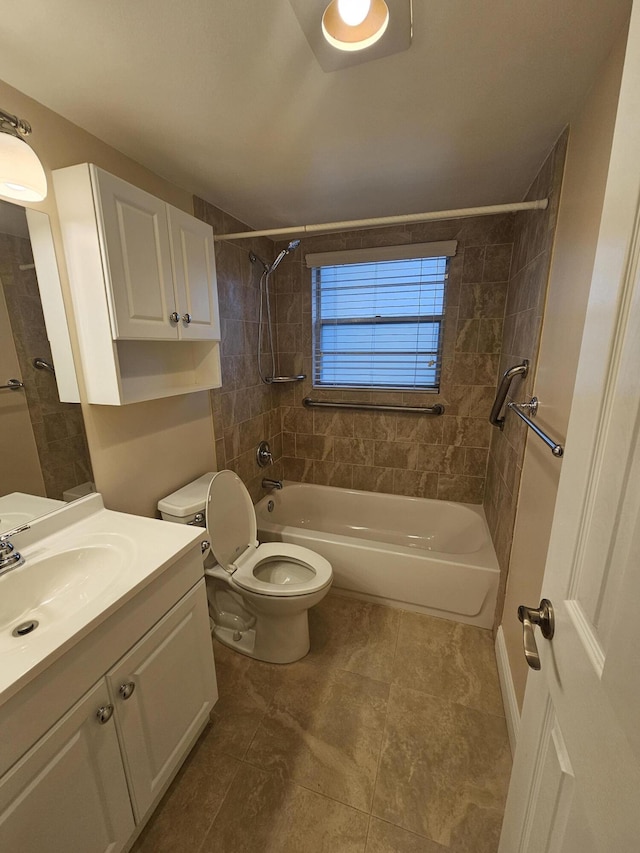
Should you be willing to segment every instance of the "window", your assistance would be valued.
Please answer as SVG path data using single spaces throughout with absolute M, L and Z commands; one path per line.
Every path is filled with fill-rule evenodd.
M 307 256 L 307 265 L 312 267 L 313 359 L 314 387 L 439 391 L 442 337 L 448 257 L 455 253 L 455 243 L 390 247 Z

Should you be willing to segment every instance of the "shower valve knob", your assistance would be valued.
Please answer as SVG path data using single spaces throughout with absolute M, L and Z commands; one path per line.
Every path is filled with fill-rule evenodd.
M 180 318 L 178 313 L 174 310 L 169 316 L 170 321 L 174 323 L 178 323 Z
M 182 318 L 184 322 L 188 325 L 192 322 L 192 317 L 190 313 L 185 313 Z

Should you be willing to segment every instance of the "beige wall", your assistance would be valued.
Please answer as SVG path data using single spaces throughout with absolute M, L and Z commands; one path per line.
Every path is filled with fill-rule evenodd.
M 541 402 L 537 423 L 560 443 L 565 440 L 598 234 L 626 41 L 626 32 L 621 35 L 578 116 L 571 124 L 566 166 L 534 388 Z M 535 436 L 528 436 L 526 445 L 502 624 L 517 698 L 521 708 L 528 671 L 522 650 L 522 628 L 516 617 L 517 605 L 538 606 L 561 465 Z
M 154 516 L 157 499 L 215 466 L 214 437 L 208 393 L 203 392 L 123 407 L 83 406 L 87 436 L 95 481 L 109 508 Z M 67 312 L 71 314 L 67 274 L 50 172 L 54 169 L 83 162 L 92 162 L 188 212 L 192 212 L 192 200 L 190 194 L 166 181 L 50 110 L 0 81 L 0 106 L 31 122 L 33 130 L 30 142 L 42 161 L 49 179 L 49 195 L 45 201 L 32 206 L 50 215 Z

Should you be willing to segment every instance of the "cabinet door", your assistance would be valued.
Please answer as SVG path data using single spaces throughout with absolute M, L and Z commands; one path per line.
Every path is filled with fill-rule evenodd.
M 91 172 L 96 204 L 108 297 L 114 339 L 143 339 L 176 340 L 178 336 L 177 326 L 170 316 L 175 310 L 175 304 L 166 203 L 120 179 L 92 166 Z
M 207 719 L 217 697 L 217 691 L 204 578 L 106 675 L 112 700 L 116 710 L 116 717 L 136 820 L 140 821 L 185 757 L 185 752 Z
M 167 206 L 173 254 L 173 260 L 177 305 L 177 310 L 180 316 L 179 327 L 181 338 L 191 340 L 220 340 L 220 325 L 218 305 L 214 250 L 212 230 L 209 225 L 171 206 Z
M 85 853 L 115 853 L 123 848 L 135 827 L 113 717 L 102 724 L 96 716 L 98 709 L 110 705 L 106 683 L 102 681 L 84 696 L 0 781 L 0 850 L 30 853 L 69 853 L 76 850 Z

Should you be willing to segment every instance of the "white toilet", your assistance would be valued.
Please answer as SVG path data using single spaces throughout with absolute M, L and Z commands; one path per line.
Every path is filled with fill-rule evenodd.
M 232 471 L 224 470 L 214 474 L 207 474 L 159 502 L 158 507 L 164 520 L 198 524 L 205 513 L 207 530 L 212 553 L 205 560 L 205 576 L 214 636 L 222 643 L 251 657 L 274 663 L 290 663 L 303 657 L 309 651 L 308 609 L 323 599 L 329 591 L 333 576 L 330 562 L 314 552 L 299 546 L 276 542 L 259 545 L 255 512 L 249 493 L 238 476 Z

